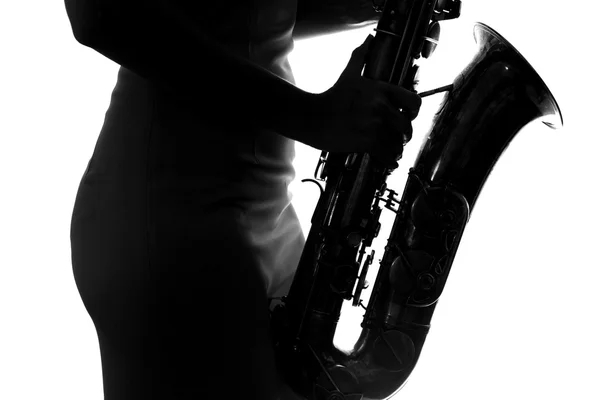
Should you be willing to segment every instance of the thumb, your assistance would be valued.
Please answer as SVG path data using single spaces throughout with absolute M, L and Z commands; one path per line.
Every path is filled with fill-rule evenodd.
M 344 74 L 348 75 L 352 75 L 356 76 L 361 74 L 363 68 L 366 61 L 366 56 L 367 56 L 370 44 L 374 36 L 369 34 L 363 43 L 358 47 L 354 49 L 351 56 L 347 66 L 345 70 L 344 69 Z

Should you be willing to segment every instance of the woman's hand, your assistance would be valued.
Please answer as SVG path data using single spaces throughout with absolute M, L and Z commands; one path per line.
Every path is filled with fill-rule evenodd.
M 373 36 L 369 35 L 363 44 L 355 49 L 347 66 L 334 86 L 314 98 L 317 103 L 317 115 L 306 117 L 311 119 L 310 127 L 311 135 L 306 144 L 329 152 L 368 153 L 388 164 L 393 164 L 402 155 L 403 147 L 412 137 L 412 127 L 411 122 L 418 114 L 421 104 L 421 99 L 417 94 L 395 85 L 366 78 L 361 76 L 369 46 Z

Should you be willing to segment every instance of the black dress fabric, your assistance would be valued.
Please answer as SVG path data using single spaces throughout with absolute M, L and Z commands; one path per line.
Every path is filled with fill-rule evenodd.
M 268 130 L 250 129 L 236 117 L 234 103 L 229 110 L 215 110 L 208 99 L 206 108 L 194 106 L 122 66 L 97 143 L 79 186 L 71 221 L 71 241 L 73 272 L 81 297 L 97 331 L 100 347 L 105 400 L 169 399 L 276 399 L 279 392 L 269 335 L 267 298 L 287 294 L 305 241 L 288 189 L 294 177 L 294 141 Z M 221 18 L 217 3 L 206 17 L 214 38 L 231 50 L 293 83 L 293 76 L 286 57 L 293 47 L 292 34 L 296 9 L 296 0 L 250 2 L 228 14 L 227 23 L 214 23 Z

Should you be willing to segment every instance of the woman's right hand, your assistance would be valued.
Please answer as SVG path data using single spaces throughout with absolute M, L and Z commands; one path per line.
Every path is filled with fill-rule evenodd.
M 311 122 L 311 142 L 307 144 L 318 149 L 330 152 L 359 153 L 368 153 L 387 164 L 393 165 L 402 155 L 403 147 L 412 137 L 412 127 L 411 122 L 418 114 L 421 104 L 421 99 L 417 94 L 398 86 L 384 82 L 372 80 L 361 76 L 369 47 L 374 36 L 369 35 L 363 44 L 354 50 L 347 66 L 334 86 L 314 98 L 317 103 L 318 117 Z

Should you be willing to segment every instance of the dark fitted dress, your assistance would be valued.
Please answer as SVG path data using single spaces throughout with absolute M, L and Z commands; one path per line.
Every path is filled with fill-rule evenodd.
M 99 337 L 105 400 L 170 399 L 276 399 L 278 382 L 269 338 L 267 298 L 286 294 L 305 242 L 287 187 L 294 178 L 294 142 L 272 131 L 250 129 L 236 117 L 234 106 L 227 112 L 191 105 L 126 68 L 120 68 L 108 111 L 94 151 L 80 183 L 71 221 L 72 264 L 77 287 Z M 214 40 L 293 83 L 293 76 L 286 57 L 293 45 L 292 34 L 296 8 L 295 0 L 267 1 L 228 11 L 228 24 L 224 24 L 218 4 L 204 17 Z

